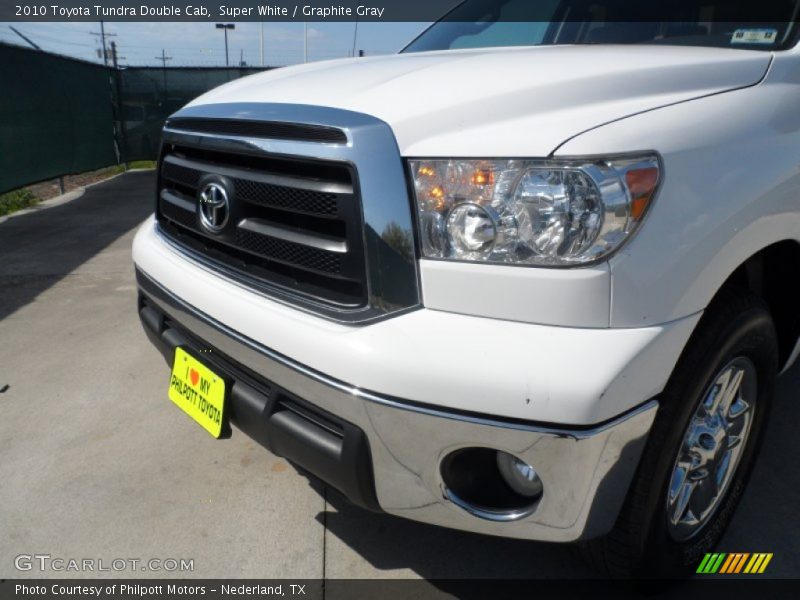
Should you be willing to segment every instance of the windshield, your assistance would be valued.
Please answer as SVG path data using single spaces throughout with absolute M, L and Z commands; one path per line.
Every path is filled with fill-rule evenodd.
M 670 3 L 670 21 L 657 21 L 641 12 L 643 4 L 632 0 L 538 0 L 535 4 L 530 0 L 466 0 L 414 40 L 403 52 L 508 46 L 529 46 L 567 44 L 666 44 L 768 50 L 784 47 L 795 33 L 791 23 L 798 18 L 799 0 L 778 0 L 776 13 L 782 20 L 770 22 L 737 22 L 736 4 L 723 0 L 680 0 Z M 532 13 L 538 20 L 530 21 Z

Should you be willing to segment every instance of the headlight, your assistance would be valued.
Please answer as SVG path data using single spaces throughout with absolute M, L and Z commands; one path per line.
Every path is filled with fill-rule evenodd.
M 595 261 L 611 253 L 629 237 L 641 222 L 654 195 L 660 178 L 659 162 L 653 154 L 640 157 L 608 160 L 456 160 L 438 159 L 409 161 L 416 198 L 421 249 L 423 257 L 496 263 L 553 266 L 577 265 Z

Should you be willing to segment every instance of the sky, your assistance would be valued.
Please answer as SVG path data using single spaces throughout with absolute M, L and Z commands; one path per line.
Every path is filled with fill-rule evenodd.
M 120 65 L 143 66 L 161 66 L 162 49 L 169 59 L 166 66 L 225 66 L 224 32 L 215 29 L 214 23 L 202 22 L 177 23 L 163 22 L 137 23 L 105 23 L 106 34 L 117 34 L 106 39 L 116 41 Z M 98 55 L 100 48 L 100 23 L 80 22 L 36 23 L 32 22 L 0 23 L 0 41 L 27 46 L 26 42 L 10 29 L 11 25 L 45 50 L 95 62 L 103 62 Z M 355 48 L 369 55 L 394 53 L 403 47 L 429 24 L 423 23 L 360 22 L 357 27 Z M 304 24 L 300 22 L 284 23 L 263 23 L 264 41 L 264 65 L 281 66 L 300 63 L 304 60 Z M 356 23 L 308 23 L 308 61 L 348 57 L 353 51 Z M 228 32 L 230 65 L 238 65 L 241 56 L 248 65 L 260 66 L 260 22 L 237 22 L 235 30 Z

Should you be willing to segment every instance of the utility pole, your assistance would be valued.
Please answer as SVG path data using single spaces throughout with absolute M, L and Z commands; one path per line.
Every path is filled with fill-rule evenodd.
M 108 49 L 106 45 L 106 37 L 114 37 L 118 34 L 106 33 L 104 27 L 104 21 L 101 19 L 100 24 L 101 29 L 100 33 L 94 32 L 90 32 L 91 35 L 99 36 L 101 38 L 102 54 L 103 61 L 105 66 L 108 66 Z
M 157 60 L 161 61 L 162 63 L 162 68 L 166 68 L 166 63 L 168 60 L 172 60 L 173 57 L 167 56 L 166 57 L 165 51 L 163 48 L 161 56 L 159 56 L 153 57 Z
M 356 17 L 354 31 L 353 39 L 352 50 L 351 56 L 355 56 L 356 48 L 357 44 L 358 26 L 358 17 Z
M 263 68 L 264 64 L 264 38 L 263 19 L 260 23 L 260 64 Z
M 110 41 L 111 50 L 112 64 L 115 70 L 118 68 L 118 60 L 116 42 L 114 41 Z
M 103 20 L 100 21 L 101 31 L 101 38 L 103 57 L 105 66 L 108 66 L 108 60 L 106 48 L 106 40 Z
M 224 31 L 225 47 L 226 66 L 229 66 L 228 43 L 228 29 L 232 30 L 235 29 L 235 24 L 229 23 L 227 24 L 217 23 L 216 26 L 217 29 L 221 29 Z
M 108 67 L 108 53 L 106 50 L 106 27 L 102 20 L 100 22 L 100 36 L 102 40 L 103 48 L 103 64 Z
M 115 71 L 109 71 L 109 82 L 112 99 L 114 96 L 115 87 L 116 89 L 118 103 L 112 101 L 112 109 L 114 140 L 114 147 L 118 165 L 121 162 L 127 149 L 124 137 L 124 133 L 121 137 L 118 127 L 123 128 L 122 119 L 119 109 L 118 104 L 120 98 L 119 91 L 119 74 Z M 108 49 L 106 42 L 106 37 L 115 37 L 117 34 L 106 34 L 103 20 L 100 20 L 100 33 L 90 32 L 91 35 L 100 36 L 104 66 L 108 68 Z M 114 55 L 114 64 L 116 67 L 116 48 L 114 43 L 112 48 Z
M 172 60 L 172 57 L 166 56 L 165 50 L 163 49 L 160 57 L 158 56 L 154 57 L 162 62 L 162 69 L 163 89 L 163 93 L 166 98 L 167 92 L 167 80 L 166 63 L 168 60 Z
M 112 105 L 112 112 L 114 119 L 114 138 L 118 161 L 122 160 L 124 165 L 125 170 L 128 170 L 128 160 L 130 149 L 127 142 L 127 136 L 125 120 L 126 117 L 125 110 L 122 105 L 122 76 L 118 69 L 119 65 L 119 60 L 126 58 L 118 56 L 116 41 L 110 42 L 112 62 L 114 68 L 111 74 L 112 86 L 112 96 L 115 100 Z
M 308 22 L 304 21 L 304 50 L 303 48 L 304 56 L 304 63 L 308 63 L 308 38 L 307 23 Z
M 240 49 L 240 56 L 239 67 L 244 67 L 245 65 L 245 63 L 243 59 L 243 49 Z

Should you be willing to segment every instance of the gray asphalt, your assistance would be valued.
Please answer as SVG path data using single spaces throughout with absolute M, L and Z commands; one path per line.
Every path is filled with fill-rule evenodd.
M 230 440 L 214 441 L 167 400 L 168 367 L 142 334 L 135 308 L 136 296 L 130 250 L 134 229 L 152 212 L 153 173 L 134 171 L 93 187 L 71 202 L 12 217 L 0 225 L 0 578 L 82 576 L 71 572 L 16 571 L 14 560 L 20 554 L 43 554 L 70 559 L 194 559 L 192 572 L 155 573 L 128 569 L 102 575 L 117 576 L 344 578 L 589 577 L 593 575 L 566 546 L 516 541 L 446 530 L 360 510 L 320 484 L 309 481 L 286 463 L 237 432 Z M 796 432 L 800 417 L 800 367 L 781 378 L 766 441 L 749 488 L 719 551 L 774 552 L 767 574 L 776 578 L 800 576 L 799 529 L 800 480 Z

